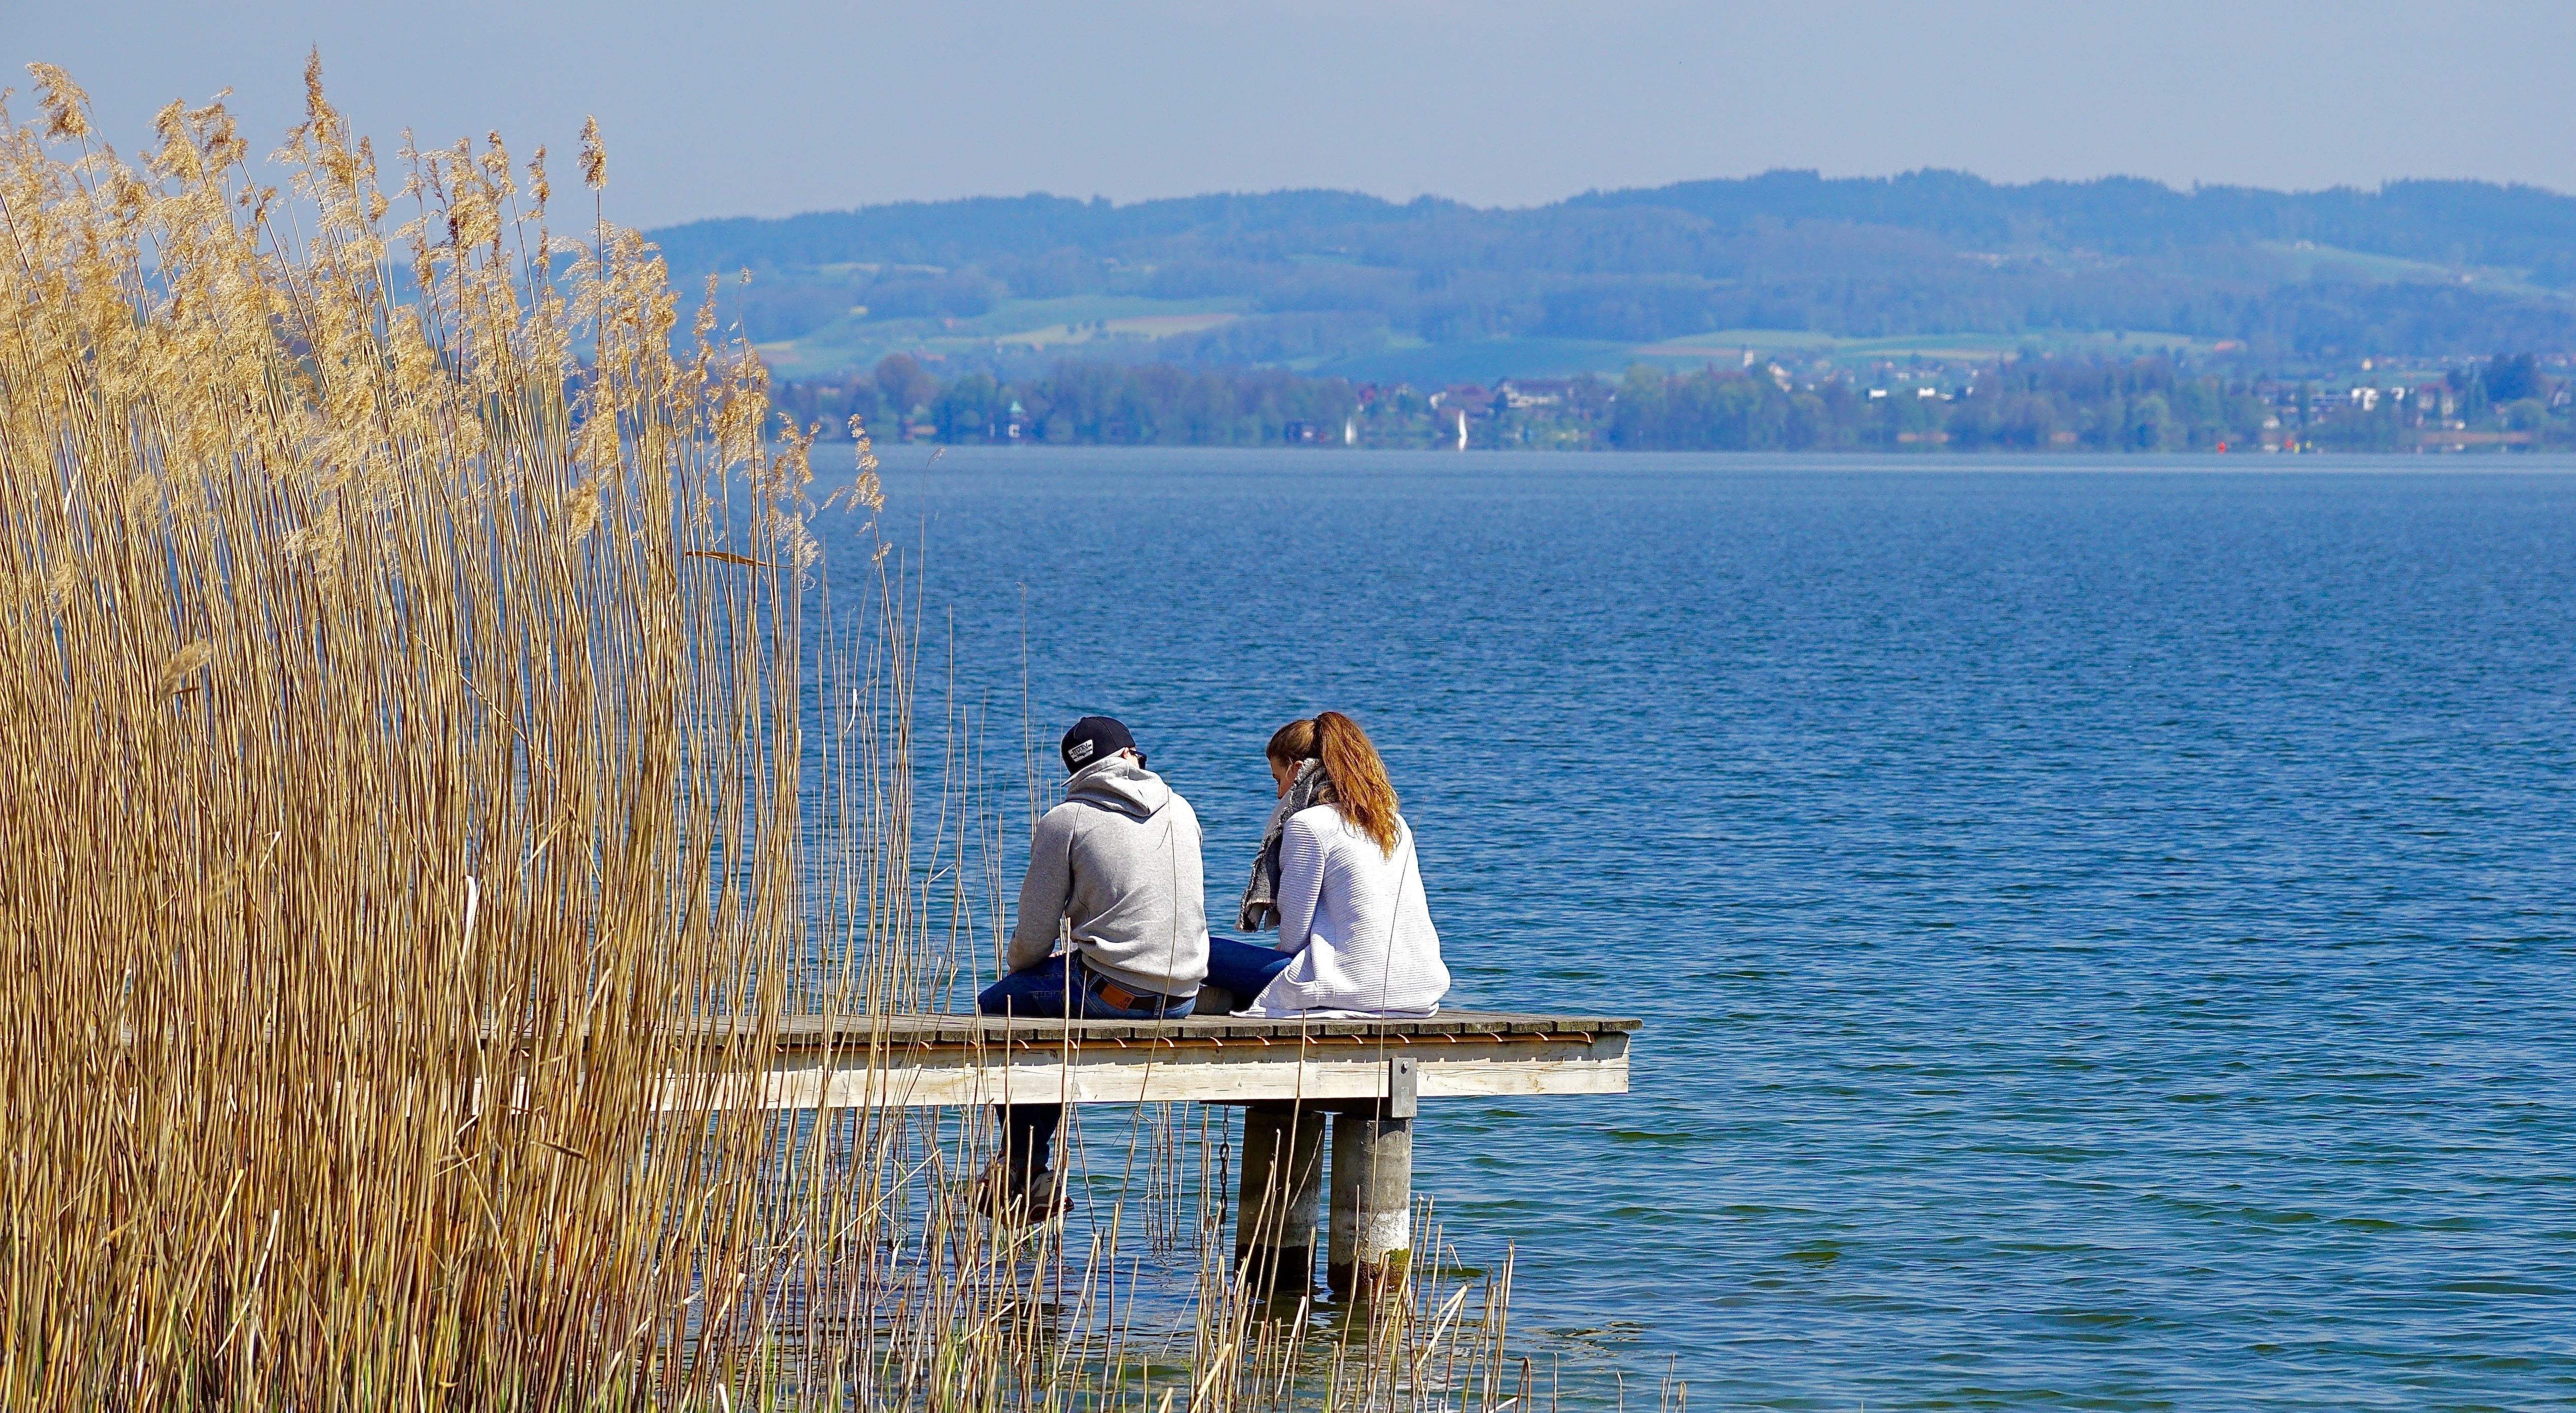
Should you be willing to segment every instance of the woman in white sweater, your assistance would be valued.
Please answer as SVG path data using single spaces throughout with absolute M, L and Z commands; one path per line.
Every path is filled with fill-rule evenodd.
M 1415 856 L 1414 843 L 1380 756 L 1356 722 L 1338 712 L 1325 712 L 1314 719 L 1317 753 L 1332 782 L 1331 799 L 1290 816 L 1283 829 L 1276 903 L 1281 935 L 1275 949 L 1218 937 L 1211 939 L 1209 983 L 1251 1000 L 1244 1013 L 1262 1016 L 1425 1016 L 1435 1013 L 1449 983 Z

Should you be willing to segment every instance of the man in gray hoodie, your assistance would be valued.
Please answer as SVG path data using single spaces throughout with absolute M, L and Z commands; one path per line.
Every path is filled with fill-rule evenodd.
M 1010 972 L 977 996 L 980 1013 L 1051 1019 L 1151 1020 L 1187 1016 L 1206 972 L 1208 952 L 1200 826 L 1189 803 L 1150 770 L 1127 729 L 1111 717 L 1089 716 L 1067 731 L 1059 749 L 1069 774 L 1065 799 L 1037 824 L 1007 956 Z M 1053 1214 L 1059 1187 L 1048 1158 L 1063 1109 L 1057 1104 L 1005 1105 L 1003 1149 L 985 1180 L 996 1205 L 1035 1221 Z M 1070 938 L 1065 952 L 1054 952 L 1060 936 Z

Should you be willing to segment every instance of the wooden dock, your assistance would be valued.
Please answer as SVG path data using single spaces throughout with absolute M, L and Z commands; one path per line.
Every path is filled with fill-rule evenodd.
M 1430 1019 L 1267 1020 L 1222 1016 L 1156 1022 L 1052 1021 L 956 1016 L 798 1018 L 784 1022 L 759 1094 L 728 1102 L 789 1109 L 849 1109 L 996 1104 L 1195 1102 L 1246 1106 L 1237 1209 L 1236 1255 L 1260 1287 L 1302 1293 L 1311 1281 L 1318 1206 L 1323 1204 L 1327 1123 L 1332 1147 L 1327 1264 L 1331 1288 L 1346 1296 L 1403 1272 L 1410 1260 L 1411 1158 L 1418 1104 L 1429 1099 L 1614 1095 L 1627 1093 L 1630 1039 L 1642 1023 L 1630 1018 L 1448 1011 Z
M 795 1018 L 783 1021 L 761 1108 L 861 1108 L 1057 1102 L 1335 1103 L 1432 1098 L 1619 1094 L 1627 1091 L 1629 1037 L 1641 1026 L 1637 1019 L 1445 1011 L 1422 1020 L 1261 1020 L 1226 1016 L 1155 1022 L 1055 1021 L 949 1016 Z

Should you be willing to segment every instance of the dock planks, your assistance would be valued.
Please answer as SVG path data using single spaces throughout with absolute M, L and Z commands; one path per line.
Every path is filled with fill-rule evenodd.
M 1618 1017 L 1451 1011 L 1428 1019 L 1266 1020 L 1227 1016 L 1160 1022 L 1046 1021 L 958 1016 L 802 1017 L 782 1021 L 774 1058 L 755 1093 L 726 1098 L 725 1105 L 804 1109 L 950 1106 L 991 1103 L 1317 1102 L 1619 1094 L 1627 1092 L 1629 1040 L 1641 1022 Z

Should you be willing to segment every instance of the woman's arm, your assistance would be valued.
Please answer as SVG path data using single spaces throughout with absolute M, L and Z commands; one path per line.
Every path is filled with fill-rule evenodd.
M 1277 894 L 1281 934 L 1276 950 L 1293 953 L 1304 950 L 1311 941 L 1313 919 L 1322 893 L 1326 844 L 1322 834 L 1299 816 L 1288 821 L 1282 836 L 1281 874 Z

